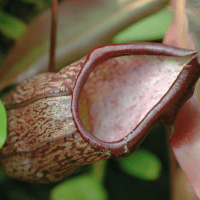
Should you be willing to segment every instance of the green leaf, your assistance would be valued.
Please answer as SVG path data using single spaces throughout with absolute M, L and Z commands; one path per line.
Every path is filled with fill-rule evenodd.
M 142 149 L 140 148 L 131 155 L 128 157 L 120 159 L 120 166 L 122 170 L 128 174 L 136 177 L 140 179 L 147 180 L 155 180 L 159 178 L 161 171 L 161 162 L 157 156 L 149 151 L 145 149 Z
M 112 42 L 115 43 L 127 42 L 140 41 L 146 41 L 162 39 L 164 38 L 166 31 L 167 31 L 171 21 L 172 21 L 173 13 L 170 11 L 166 9 L 163 9 L 155 14 L 148 17 L 134 24 L 118 34 L 113 38 Z
M 6 139 L 7 133 L 7 118 L 6 111 L 0 99 L 0 148 L 2 147 Z
M 82 176 L 76 177 L 70 180 L 67 180 L 64 182 L 55 187 L 51 193 L 51 200 L 67 200 L 65 199 L 81 200 L 85 199 L 86 200 L 104 200 L 108 199 L 107 194 L 101 182 L 96 181 L 96 179 L 91 176 L 87 175 Z
M 5 180 L 7 177 L 5 173 L 0 169 L 0 184 L 2 184 Z
M 0 22 L 1 26 L 0 27 L 0 31 L 4 33 L 7 36 L 13 39 L 17 39 L 25 32 L 26 28 L 26 24 L 25 24 L 21 21 L 15 17 L 5 13 L 0 10 Z

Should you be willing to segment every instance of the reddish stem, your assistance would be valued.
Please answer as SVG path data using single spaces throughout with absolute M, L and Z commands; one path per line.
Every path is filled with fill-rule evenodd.
M 56 44 L 56 40 L 57 24 L 57 13 L 58 1 L 56 0 L 52 0 L 52 17 L 51 32 L 51 36 L 50 53 L 50 57 L 49 68 L 49 72 L 55 72 L 55 54 Z

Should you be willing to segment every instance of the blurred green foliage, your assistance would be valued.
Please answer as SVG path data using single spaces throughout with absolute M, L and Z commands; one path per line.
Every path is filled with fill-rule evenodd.
M 64 200 L 68 199 L 77 200 L 84 200 L 82 199 L 91 200 L 104 200 L 108 199 L 106 191 L 102 183 L 95 179 L 93 176 L 89 175 L 82 175 L 70 180 L 66 180 L 66 181 L 60 184 L 53 189 L 51 193 L 51 200 Z
M 9 0 L 1 0 L 0 3 L 0 64 L 4 58 L 6 54 L 14 43 L 15 39 L 16 39 L 22 36 L 31 20 L 40 13 L 51 6 L 51 0 L 36 0 L 38 1 L 30 0 L 15 0 L 17 1 Z M 64 0 L 60 0 L 59 2 L 63 1 Z
M 158 40 L 162 40 L 168 28 L 173 16 L 173 14 L 170 10 L 164 9 L 155 14 L 148 17 L 134 24 L 127 28 L 123 31 L 115 36 L 112 41 L 113 43 L 132 42 L 149 41 Z
M 126 158 L 118 159 L 111 159 L 102 167 L 98 168 L 99 165 L 94 165 L 93 170 L 91 165 L 82 167 L 76 174 L 60 183 L 56 184 L 40 185 L 28 183 L 11 179 L 5 175 L 1 170 L 0 172 L 0 200 L 27 200 L 46 200 L 50 199 L 55 200 L 60 200 L 64 199 L 71 200 L 109 199 L 118 200 L 124 199 L 147 200 L 169 200 L 169 169 L 168 156 L 165 141 L 165 134 L 164 126 L 160 125 L 153 129 L 142 144 L 140 149 L 130 156 Z M 4 57 L 13 44 L 14 40 L 20 37 L 27 28 L 27 24 L 38 14 L 51 5 L 51 0 L 40 0 L 36 1 L 30 0 L 19 0 L 15 1 L 9 0 L 0 0 L 0 60 Z M 172 13 L 166 9 L 135 24 L 115 36 L 111 42 L 156 41 L 161 41 L 168 27 L 172 17 Z M 5 139 L 6 128 L 5 130 L 6 117 L 4 108 L 0 101 L 0 138 L 0 147 Z M 92 176 L 95 171 L 99 171 L 103 178 Z
M 5 34 L 8 38 L 9 37 L 13 39 L 17 39 L 20 38 L 25 31 L 26 29 L 26 24 L 22 21 L 13 16 L 9 15 L 5 13 L 0 10 L 0 22 L 1 26 L 0 27 L 1 33 Z
M 6 139 L 7 133 L 7 120 L 6 111 L 0 99 L 0 148 L 2 147 Z
M 146 149 L 140 148 L 137 150 L 131 155 L 125 158 L 122 158 L 120 161 L 120 166 L 123 171 L 128 174 L 132 176 L 138 177 L 138 178 L 146 180 L 154 180 L 158 179 L 161 173 L 162 164 L 161 163 L 157 156 L 156 157 L 153 153 Z

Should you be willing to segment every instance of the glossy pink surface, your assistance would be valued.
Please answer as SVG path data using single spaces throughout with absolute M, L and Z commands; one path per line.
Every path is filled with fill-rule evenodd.
M 187 176 L 195 191 L 199 198 L 200 198 L 200 104 L 199 102 L 200 98 L 198 97 L 199 89 L 197 86 L 195 93 L 190 100 L 188 100 L 181 110 L 176 120 L 175 125 L 175 131 L 171 140 L 171 144 L 176 157 L 181 167 Z

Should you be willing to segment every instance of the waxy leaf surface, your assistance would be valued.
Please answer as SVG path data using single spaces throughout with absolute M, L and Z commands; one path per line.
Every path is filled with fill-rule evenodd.
M 200 133 L 199 129 L 200 123 L 200 107 L 199 102 L 200 98 L 199 91 L 199 82 L 198 80 L 194 94 L 192 98 L 187 101 L 179 113 L 175 122 L 175 130 L 172 137 L 171 141 L 171 145 L 178 162 L 186 175 L 199 199 L 200 197 L 200 178 L 199 174 L 200 168 L 200 157 L 199 155 L 200 151 L 199 147 L 200 139 Z M 164 40 L 164 43 L 180 47 L 199 50 L 199 44 L 200 38 L 198 33 L 200 29 L 200 25 L 198 20 L 200 16 L 199 14 L 200 10 L 200 6 L 199 1 L 189 0 L 185 1 L 176 1 L 174 6 L 175 10 L 175 16 L 170 28 L 169 29 Z M 190 194 L 190 199 L 196 199 L 196 197 L 192 197 L 191 195 L 195 196 L 195 194 Z M 174 173 L 178 173 L 177 169 Z M 187 10 L 187 16 L 185 15 Z
M 178 116 L 177 117 L 175 124 L 175 131 L 171 140 L 171 144 L 174 152 L 179 163 L 193 187 L 198 197 L 200 197 L 200 172 L 199 174 L 200 168 L 200 130 L 200 105 L 199 101 L 200 99 L 200 95 L 199 90 L 200 92 L 199 81 L 198 83 L 198 87 L 196 87 L 195 93 L 190 100 L 188 100 L 181 110 Z

